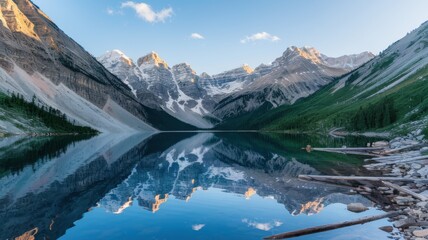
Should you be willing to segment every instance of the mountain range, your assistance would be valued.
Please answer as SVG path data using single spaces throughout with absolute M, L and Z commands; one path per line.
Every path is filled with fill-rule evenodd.
M 182 121 L 200 128 L 211 128 L 225 120 L 262 108 L 272 109 L 285 104 L 292 104 L 299 99 L 308 96 L 329 83 L 335 78 L 343 75 L 372 59 L 374 55 L 368 52 L 355 55 L 348 55 L 337 58 L 326 57 L 314 48 L 306 47 L 302 48 L 290 47 L 283 54 L 272 63 L 268 65 L 263 64 L 254 69 L 246 65 L 211 76 L 206 73 L 198 74 L 186 63 L 177 64 L 171 67 L 157 53 L 153 52 L 140 58 L 135 62 L 119 50 L 109 51 L 98 59 L 103 65 L 131 88 L 135 96 L 141 101 L 155 108 L 158 107 Z
M 338 57 L 328 57 L 312 47 L 290 47 L 279 57 L 269 64 L 262 64 L 254 69 L 246 65 L 211 76 L 206 73 L 197 74 L 189 64 L 183 63 L 171 66 L 156 53 L 152 52 L 134 61 L 119 50 L 113 50 L 96 59 L 81 46 L 68 36 L 34 4 L 29 0 L 1 0 L 0 5 L 0 100 L 18 96 L 39 109 L 59 117 L 59 126 L 63 120 L 74 125 L 88 127 L 99 132 L 125 132 L 170 130 L 221 129 L 281 130 L 288 129 L 323 129 L 342 127 L 358 130 L 381 129 L 415 123 L 419 128 L 428 122 L 428 102 L 425 98 L 428 56 L 428 23 L 423 24 L 377 56 L 369 52 Z M 36 116 L 21 104 L 0 108 L 0 133 L 22 134 L 32 132 L 46 132 L 55 131 L 49 124 L 52 120 L 41 113 Z

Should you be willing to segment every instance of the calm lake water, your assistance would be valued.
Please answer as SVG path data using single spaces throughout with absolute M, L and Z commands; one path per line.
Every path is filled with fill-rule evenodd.
M 274 234 L 322 224 L 333 223 L 381 213 L 373 207 L 373 203 L 363 196 L 349 194 L 349 189 L 320 183 L 298 181 L 298 174 L 367 174 L 361 167 L 363 159 L 358 157 L 316 152 L 308 153 L 300 149 L 308 144 L 319 147 L 364 146 L 371 140 L 360 138 L 333 139 L 329 137 L 313 136 L 247 133 L 163 133 L 155 135 L 102 135 L 94 137 L 47 137 L 31 138 L 13 137 L 0 140 L 0 239 L 76 239 L 259 239 Z M 295 239 L 386 239 L 389 235 L 377 228 L 390 224 L 386 219 L 374 222 Z M 346 203 L 359 202 L 369 207 L 369 211 L 358 214 L 346 211 Z

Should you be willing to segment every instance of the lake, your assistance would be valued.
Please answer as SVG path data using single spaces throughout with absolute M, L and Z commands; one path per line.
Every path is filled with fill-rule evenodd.
M 381 213 L 370 200 L 361 195 L 351 194 L 349 188 L 314 182 L 298 181 L 298 174 L 369 175 L 362 167 L 364 161 L 361 157 L 319 152 L 307 152 L 301 149 L 308 144 L 318 147 L 365 146 L 370 139 L 353 137 L 340 139 L 317 135 L 312 136 L 258 133 L 205 133 L 172 133 L 124 135 L 41 137 L 12 137 L 0 139 L 0 239 L 210 239 L 260 239 L 270 235 L 313 226 L 344 221 Z M 302 237 L 295 239 L 387 239 L 389 235 L 377 228 L 391 224 L 384 219 L 370 223 Z M 346 210 L 346 205 L 355 202 L 360 202 L 371 209 L 362 213 L 353 213 Z

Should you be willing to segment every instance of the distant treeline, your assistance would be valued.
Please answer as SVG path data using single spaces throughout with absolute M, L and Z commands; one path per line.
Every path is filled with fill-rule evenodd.
M 397 109 L 395 108 L 394 99 L 392 98 L 385 98 L 380 101 L 374 104 L 370 104 L 366 107 L 360 107 L 356 114 L 352 120 L 352 126 L 355 130 L 359 130 L 378 129 L 386 127 L 397 121 Z
M 68 121 L 66 115 L 62 113 L 58 110 L 51 107 L 39 106 L 36 103 L 36 98 L 34 95 L 31 102 L 25 101 L 22 95 L 13 93 L 10 97 L 5 95 L 0 95 L 0 105 L 11 110 L 21 112 L 27 115 L 31 119 L 39 119 L 43 123 L 49 128 L 56 132 L 71 133 L 97 133 L 97 131 L 92 129 L 88 127 L 78 126 Z

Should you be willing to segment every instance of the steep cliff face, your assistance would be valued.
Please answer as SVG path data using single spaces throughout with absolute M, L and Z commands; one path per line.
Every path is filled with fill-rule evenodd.
M 133 131 L 137 130 L 151 131 L 158 127 L 154 116 L 164 114 L 147 107 L 136 99 L 127 85 L 106 69 L 93 57 L 55 25 L 42 11 L 29 0 L 0 0 L 0 7 L 0 67 L 0 90 L 6 93 L 19 93 L 29 100 L 35 95 L 40 104 L 52 107 L 66 114 L 69 119 L 83 125 L 92 127 L 103 132 Z M 172 118 L 165 113 L 166 118 Z

